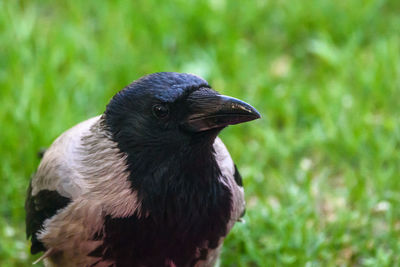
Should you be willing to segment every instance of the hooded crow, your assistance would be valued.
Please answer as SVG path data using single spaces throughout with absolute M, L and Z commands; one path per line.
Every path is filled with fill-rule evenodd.
M 202 78 L 189 74 L 164 72 L 147 75 L 127 86 L 112 98 L 103 114 L 78 124 L 58 137 L 45 153 L 37 170 L 30 183 L 26 200 L 26 231 L 31 240 L 31 253 L 44 252 L 42 258 L 47 266 L 213 266 L 217 259 L 223 240 L 235 223 L 244 213 L 244 196 L 241 177 L 226 148 L 217 135 L 226 126 L 260 118 L 260 114 L 250 105 L 240 100 L 219 94 Z

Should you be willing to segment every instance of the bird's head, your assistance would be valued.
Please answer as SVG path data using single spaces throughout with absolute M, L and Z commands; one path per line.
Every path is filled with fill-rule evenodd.
M 201 78 L 191 74 L 168 72 L 162 72 L 145 76 L 134 82 L 115 95 L 109 103 L 105 112 L 105 122 L 114 139 L 123 150 L 131 151 L 140 148 L 166 149 L 186 146 L 192 144 L 212 144 L 216 136 L 224 127 L 260 118 L 260 114 L 250 105 L 240 100 L 220 94 L 211 88 L 209 84 Z

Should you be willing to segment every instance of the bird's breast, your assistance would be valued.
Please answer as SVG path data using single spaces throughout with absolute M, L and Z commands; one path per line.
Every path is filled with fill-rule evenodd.
M 206 259 L 208 250 L 217 248 L 221 240 L 227 233 L 227 228 L 231 215 L 231 196 L 228 186 L 217 181 L 206 190 L 200 190 L 181 191 L 176 188 L 171 189 L 157 195 L 152 194 L 150 198 L 142 197 L 142 216 L 135 214 L 125 218 L 114 218 L 106 216 L 104 226 L 104 242 L 100 250 L 103 258 L 118 259 L 123 267 L 124 262 L 135 262 L 139 265 L 154 266 L 165 266 L 167 260 L 173 262 L 178 266 L 191 266 L 197 261 Z

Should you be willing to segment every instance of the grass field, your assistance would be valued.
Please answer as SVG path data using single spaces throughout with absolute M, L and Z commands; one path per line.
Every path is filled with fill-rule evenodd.
M 48 146 L 62 132 L 78 122 L 102 112 L 112 95 L 132 81 L 145 74 L 160 71 L 192 72 L 204 77 L 220 92 L 240 98 L 254 105 L 263 115 L 262 120 L 226 129 L 221 135 L 244 177 L 247 203 L 246 223 L 237 225 L 226 240 L 221 262 L 223 266 L 400 266 L 400 1 L 380 0 L 329 0 L 231 1 L 221 0 L 199 1 L 46 1 L 0 1 L 0 266 L 29 266 L 36 257 L 29 256 L 24 227 L 24 198 L 29 179 L 39 163 L 36 153 L 42 147 Z

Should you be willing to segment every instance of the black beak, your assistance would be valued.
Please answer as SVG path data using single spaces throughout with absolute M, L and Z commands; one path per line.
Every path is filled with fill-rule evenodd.
M 183 123 L 183 127 L 188 130 L 194 132 L 199 132 L 217 128 L 223 128 L 227 126 L 254 120 L 261 117 L 258 111 L 250 105 L 238 99 L 229 96 L 219 95 L 214 90 L 196 90 L 187 99 L 189 106 L 189 115 Z

